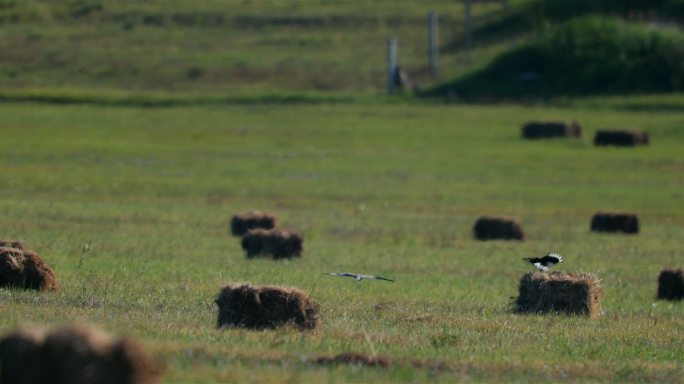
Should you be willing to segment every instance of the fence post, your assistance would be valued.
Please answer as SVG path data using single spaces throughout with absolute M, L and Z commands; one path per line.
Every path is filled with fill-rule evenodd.
M 464 0 L 465 20 L 465 43 L 466 47 L 470 47 L 472 44 L 472 11 L 471 6 L 472 0 Z
M 431 76 L 435 77 L 437 73 L 438 61 L 438 16 L 436 12 L 432 11 L 428 14 L 429 28 L 429 69 Z
M 394 90 L 397 64 L 397 39 L 393 37 L 393 38 L 388 39 L 387 60 L 387 90 L 388 94 L 392 94 Z

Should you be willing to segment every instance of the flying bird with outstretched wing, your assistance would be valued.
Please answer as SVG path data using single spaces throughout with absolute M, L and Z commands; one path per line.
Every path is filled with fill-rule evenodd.
M 561 255 L 554 253 L 550 253 L 540 258 L 523 258 L 523 260 L 527 261 L 535 266 L 540 271 L 548 272 L 549 268 L 564 261 L 563 257 Z
M 327 274 L 329 275 L 341 277 L 352 277 L 355 281 L 360 281 L 364 279 L 371 280 L 382 280 L 392 282 L 394 282 L 394 280 L 379 276 L 368 275 L 364 274 L 359 274 L 344 272 L 333 272 Z

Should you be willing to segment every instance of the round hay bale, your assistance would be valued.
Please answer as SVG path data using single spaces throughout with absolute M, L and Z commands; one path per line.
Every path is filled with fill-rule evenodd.
M 295 232 L 276 229 L 255 229 L 250 231 L 242 238 L 241 245 L 246 252 L 247 259 L 259 256 L 269 256 L 276 259 L 300 257 L 303 250 L 303 239 L 301 235 Z
M 553 273 L 528 272 L 521 277 L 519 288 L 519 295 L 515 303 L 515 312 L 522 313 L 543 313 L 556 312 L 577 315 L 585 315 L 595 319 L 602 315 L 601 303 L 602 292 L 599 279 L 592 274 L 584 273 L 553 272 Z
M 249 230 L 260 228 L 267 229 L 274 229 L 277 225 L 277 218 L 272 213 L 266 212 L 254 211 L 246 213 L 234 215 L 230 221 L 231 232 L 234 236 L 243 236 L 248 233 Z
M 636 214 L 626 213 L 602 212 L 597 212 L 592 217 L 590 227 L 591 231 L 598 232 L 621 232 L 629 234 L 637 234 L 639 231 L 639 221 Z
M 219 308 L 217 324 L 219 328 L 224 327 L 242 327 L 252 329 L 261 329 L 274 328 L 288 324 L 293 324 L 301 330 L 311 330 L 320 326 L 319 306 L 305 293 L 295 288 L 276 286 L 253 286 L 246 284 L 229 284 L 221 290 L 215 302 Z
M 528 139 L 539 139 L 559 137 L 564 137 L 577 138 L 581 137 L 581 133 L 582 129 L 578 122 L 574 122 L 569 123 L 560 121 L 532 121 L 525 124 L 522 128 L 522 137 Z
M 5 247 L 0 249 L 0 287 L 11 287 L 36 290 L 41 291 L 60 291 L 60 285 L 53 270 L 46 264 L 42 260 L 37 254 L 31 251 Z
M 337 365 L 341 364 L 348 365 L 364 366 L 375 367 L 388 368 L 390 364 L 388 358 L 379 356 L 375 357 L 356 352 L 346 352 L 333 356 L 321 356 L 315 359 L 316 364 L 325 365 Z
M 477 240 L 491 240 L 495 239 L 514 240 L 524 240 L 524 233 L 522 229 L 522 226 L 518 220 L 508 217 L 482 216 L 476 222 L 474 228 L 474 235 Z
M 60 328 L 47 334 L 41 331 L 28 331 L 24 330 L 10 333 L 0 340 L 0 361 L 2 382 L 36 384 L 40 383 L 69 384 L 150 384 L 157 383 L 160 370 L 157 363 L 151 359 L 137 342 L 127 338 L 115 339 L 100 331 L 84 326 Z
M 658 286 L 657 299 L 662 300 L 671 300 L 675 301 L 684 299 L 684 270 L 680 269 L 665 269 L 661 271 L 658 280 Z
M 648 133 L 642 130 L 600 130 L 595 133 L 594 144 L 597 146 L 630 146 L 645 145 L 649 144 L 649 137 Z

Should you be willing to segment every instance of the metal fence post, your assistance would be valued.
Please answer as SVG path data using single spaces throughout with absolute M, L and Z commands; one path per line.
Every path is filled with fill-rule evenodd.
M 393 37 L 393 38 L 388 39 L 387 58 L 387 90 L 388 94 L 392 94 L 394 90 L 397 65 L 397 39 Z
M 438 16 L 436 12 L 432 11 L 428 14 L 429 30 L 429 69 L 430 73 L 433 77 L 437 75 L 438 59 Z

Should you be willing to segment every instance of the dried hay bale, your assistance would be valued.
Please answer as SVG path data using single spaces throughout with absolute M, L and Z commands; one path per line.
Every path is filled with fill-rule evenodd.
M 0 341 L 0 382 L 31 384 L 53 383 L 58 384 L 148 384 L 157 383 L 160 370 L 157 364 L 145 352 L 140 344 L 128 338 L 114 339 L 106 334 L 88 327 L 76 326 L 58 329 L 50 333 L 32 330 L 20 330 L 4 336 Z
M 321 356 L 315 359 L 316 364 L 325 365 L 336 365 L 340 364 L 375 367 L 388 368 L 390 364 L 388 358 L 379 356 L 375 357 L 356 352 L 346 352 L 333 356 Z
M 617 146 L 632 146 L 649 144 L 649 137 L 648 133 L 642 130 L 600 130 L 595 133 L 594 144 L 597 146 L 606 146 L 610 145 Z
M 581 126 L 576 122 L 569 123 L 560 121 L 533 121 L 525 124 L 522 129 L 522 137 L 529 139 L 537 139 L 559 137 L 566 137 L 577 138 L 581 137 Z
M 277 225 L 277 218 L 272 213 L 256 211 L 241 214 L 237 214 L 232 217 L 230 225 L 231 227 L 231 233 L 236 236 L 243 236 L 248 233 L 249 230 L 258 228 L 269 229 L 274 229 Z
M 308 330 L 317 328 L 320 324 L 319 306 L 305 293 L 295 288 L 275 286 L 253 286 L 246 284 L 229 284 L 221 290 L 215 302 L 219 306 L 218 319 L 218 327 L 234 326 L 255 329 L 275 328 L 287 324 L 293 324 L 301 330 Z
M 515 304 L 515 311 L 521 313 L 536 313 L 559 312 L 569 314 L 586 315 L 596 319 L 602 315 L 601 302 L 602 291 L 599 279 L 592 274 L 584 273 L 553 272 L 549 274 L 538 272 L 528 272 L 521 277 L 519 289 L 519 295 Z
M 241 245 L 246 252 L 246 257 L 251 258 L 261 255 L 273 257 L 275 259 L 297 257 L 301 256 L 303 249 L 303 239 L 301 235 L 295 232 L 276 229 L 255 229 L 250 231 L 242 238 Z
M 522 229 L 522 226 L 518 220 L 508 217 L 483 216 L 478 219 L 474 227 L 474 235 L 476 239 L 481 240 L 499 239 L 514 240 L 524 240 L 524 233 Z
M 680 300 L 684 299 L 684 270 L 680 269 L 665 269 L 661 271 L 658 280 L 658 286 L 657 299 L 664 300 Z
M 639 231 L 639 221 L 636 214 L 626 213 L 602 212 L 597 212 L 592 217 L 590 226 L 591 231 L 600 232 L 621 232 L 629 234 L 637 234 Z
M 42 344 L 45 337 L 45 333 L 42 329 L 34 328 L 22 329 L 4 335 L 0 340 L 0 383 L 39 383 L 39 378 L 35 368 L 31 367 L 35 362 L 36 356 L 36 352 Z
M 0 249 L 0 287 L 12 287 L 42 291 L 60 291 L 60 285 L 53 270 L 46 264 L 41 259 L 37 254 L 31 251 L 5 247 Z
M 0 240 L 0 248 L 13 248 L 23 250 L 27 250 L 27 248 L 23 242 L 14 240 Z

